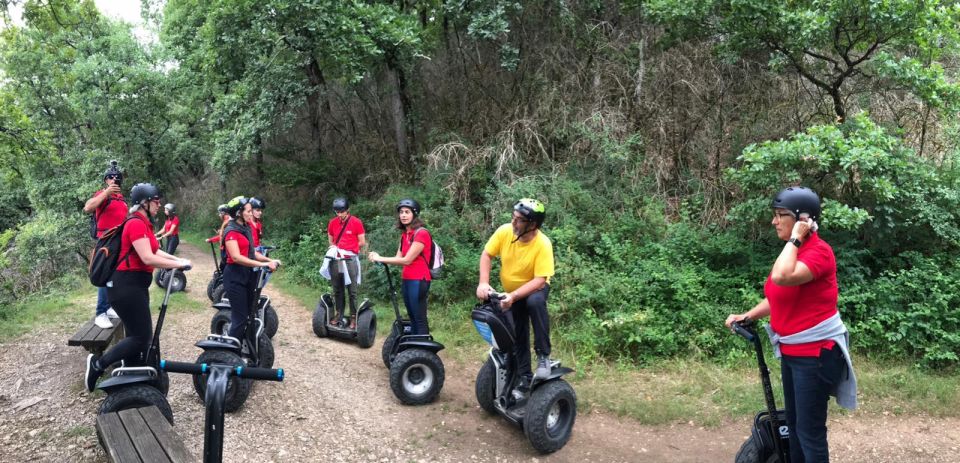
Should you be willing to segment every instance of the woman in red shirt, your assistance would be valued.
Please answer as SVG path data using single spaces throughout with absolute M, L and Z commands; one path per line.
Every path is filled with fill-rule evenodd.
M 92 354 L 88 355 L 85 379 L 85 384 L 88 391 L 92 392 L 105 369 L 122 360 L 136 362 L 142 359 L 151 341 L 152 333 L 152 322 L 149 305 L 149 287 L 152 280 L 151 276 L 155 267 L 169 269 L 185 267 L 191 265 L 189 260 L 177 258 L 159 250 L 159 243 L 154 234 L 151 219 L 155 217 L 160 207 L 160 196 L 158 188 L 148 183 L 140 183 L 131 188 L 130 197 L 133 205 L 129 210 L 131 218 L 124 225 L 121 237 L 120 261 L 111 279 L 106 285 L 110 304 L 118 314 L 125 327 L 126 337 L 99 357 Z
M 257 281 L 254 277 L 253 267 L 267 267 L 274 272 L 281 261 L 270 259 L 255 251 L 252 231 L 249 225 L 253 219 L 252 207 L 247 197 L 237 196 L 227 203 L 228 213 L 231 219 L 224 230 L 221 242 L 226 251 L 226 263 L 223 274 L 225 293 L 231 304 L 231 325 L 228 335 L 241 340 L 245 331 Z
M 821 213 L 820 200 L 816 193 L 805 187 L 790 187 L 779 192 L 772 202 L 774 213 L 772 223 L 780 239 L 786 242 L 773 266 L 764 286 L 765 298 L 747 313 L 729 315 L 724 323 L 729 327 L 735 322 L 770 317 L 771 338 L 782 355 L 781 366 L 787 424 L 790 430 L 790 453 L 792 462 L 829 462 L 826 421 L 829 396 L 836 395 L 837 387 L 847 372 L 846 347 L 836 341 L 842 338 L 818 336 L 814 333 L 830 323 L 839 324 L 839 330 L 846 331 L 839 319 L 837 307 L 838 290 L 835 258 L 831 247 L 818 236 L 816 223 Z M 803 340 L 796 343 L 787 339 Z
M 171 203 L 167 203 L 164 207 L 164 212 L 167 217 L 162 231 L 157 234 L 157 238 L 160 239 L 167 238 L 166 253 L 174 255 L 179 243 L 179 238 L 180 224 L 179 217 L 176 211 L 175 205 Z
M 419 216 L 421 206 L 413 199 L 404 199 L 399 202 L 396 209 L 398 216 L 397 227 L 401 232 L 400 243 L 395 257 L 384 257 L 375 252 L 369 252 L 369 261 L 403 266 L 402 274 L 401 293 L 411 321 L 413 334 L 429 334 L 427 315 L 427 305 L 429 289 L 431 284 L 431 275 L 428 263 L 431 259 L 432 237 Z

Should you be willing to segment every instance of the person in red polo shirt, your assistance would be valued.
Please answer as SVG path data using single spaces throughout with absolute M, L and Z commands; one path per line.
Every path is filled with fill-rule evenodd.
M 261 198 L 257 197 L 253 197 L 250 199 L 253 215 L 253 220 L 250 225 L 253 235 L 255 247 L 260 248 L 262 245 L 262 241 L 264 233 L 262 218 L 263 212 L 265 208 L 265 201 Z M 257 250 L 262 252 L 262 248 Z
M 165 251 L 169 254 L 174 255 L 179 243 L 180 222 L 174 203 L 168 203 L 164 205 L 164 212 L 167 217 L 162 231 L 157 233 L 158 240 L 162 240 L 163 238 L 167 238 L 167 245 Z
M 349 328 L 355 329 L 357 307 L 357 290 L 360 280 L 359 256 L 361 247 L 366 250 L 365 230 L 362 221 L 349 213 L 349 201 L 343 197 L 333 200 L 333 208 L 336 214 L 329 222 L 327 229 L 330 246 L 335 249 L 334 254 L 335 259 L 329 267 L 335 305 L 335 311 L 331 318 L 331 324 L 344 325 L 345 294 L 345 287 L 350 297 L 350 315 Z M 350 284 L 345 283 L 344 272 L 349 278 Z
M 116 161 L 111 161 L 109 166 L 102 176 L 106 187 L 96 192 L 85 204 L 83 210 L 86 214 L 93 214 L 96 222 L 96 237 L 100 238 L 105 231 L 120 224 L 127 215 L 127 206 L 121 190 L 123 175 Z M 113 325 L 110 320 L 118 318 L 116 311 L 109 306 L 106 288 L 102 287 L 98 289 L 97 303 L 95 311 L 95 324 L 101 328 L 109 328 Z
M 230 220 L 230 217 L 228 213 L 228 208 L 226 204 L 222 204 L 218 206 L 217 212 L 218 216 L 221 220 L 221 224 L 217 231 L 217 234 L 205 240 L 206 242 L 211 243 L 219 243 L 224 229 Z
M 767 329 L 776 355 L 780 357 L 787 424 L 790 430 L 790 453 L 792 462 L 829 462 L 826 421 L 829 396 L 836 395 L 838 404 L 846 408 L 856 408 L 856 385 L 849 353 L 849 336 L 837 310 L 838 291 L 835 257 L 832 248 L 817 234 L 817 225 L 821 212 L 819 196 L 809 188 L 791 187 L 778 192 L 772 203 L 774 214 L 772 222 L 780 239 L 786 242 L 773 266 L 764 286 L 765 298 L 747 313 L 729 315 L 724 324 L 729 328 L 734 322 L 771 316 Z
M 126 337 L 100 356 L 88 354 L 85 375 L 85 384 L 88 391 L 93 392 L 98 379 L 108 367 L 122 360 L 135 363 L 141 360 L 149 346 L 152 335 L 152 322 L 149 304 L 149 289 L 152 279 L 152 273 L 155 267 L 170 269 L 190 266 L 190 260 L 176 258 L 159 250 L 159 243 L 154 235 L 151 220 L 157 213 L 160 207 L 160 192 L 153 184 L 139 183 L 132 188 L 130 194 L 133 205 L 130 210 L 131 217 L 122 229 L 119 265 L 107 285 L 109 302 L 119 315 L 125 327 Z
M 401 231 L 400 243 L 395 257 L 384 257 L 375 252 L 370 252 L 368 257 L 370 261 L 403 266 L 401 278 L 401 293 L 412 324 L 412 334 L 429 334 L 427 315 L 428 294 L 432 279 L 428 263 L 432 257 L 432 236 L 419 217 L 420 209 L 419 203 L 412 199 L 402 199 L 396 207 L 398 219 L 396 227 Z

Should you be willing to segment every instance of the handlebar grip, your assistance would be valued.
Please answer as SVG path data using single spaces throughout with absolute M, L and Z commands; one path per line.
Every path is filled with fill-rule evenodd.
M 210 369 L 208 364 L 204 363 L 200 364 L 196 363 L 180 362 L 175 361 L 161 360 L 160 363 L 160 369 L 166 371 L 175 373 L 198 374 L 206 374 Z
M 748 329 L 740 322 L 734 322 L 731 326 L 734 332 L 752 343 L 756 337 L 755 333 Z
M 235 367 L 234 374 L 239 377 L 258 380 L 283 381 L 285 374 L 283 369 L 273 369 L 237 366 Z
M 191 265 L 187 265 L 178 269 L 179 270 L 182 272 L 186 272 L 192 269 L 192 263 Z

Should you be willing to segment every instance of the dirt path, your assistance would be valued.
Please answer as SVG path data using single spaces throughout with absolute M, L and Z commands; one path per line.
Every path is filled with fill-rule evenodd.
M 651 427 L 600 412 L 578 415 L 573 437 L 564 449 L 545 458 L 534 453 L 520 430 L 479 410 L 473 394 L 473 381 L 480 364 L 455 363 L 446 358 L 446 383 L 438 401 L 425 407 L 402 407 L 390 392 L 387 373 L 380 360 L 380 338 L 371 350 L 312 335 L 310 309 L 268 287 L 267 291 L 280 315 L 280 328 L 275 338 L 276 366 L 285 368 L 288 378 L 282 383 L 257 383 L 247 403 L 238 413 L 226 416 L 225 461 L 324 461 L 365 462 L 426 461 L 457 462 L 463 461 L 650 462 L 731 462 L 750 425 L 746 418 L 712 430 L 690 425 Z M 93 424 L 100 398 L 82 392 L 81 377 L 85 351 L 64 345 L 76 326 L 57 322 L 0 347 L 0 461 L 107 461 L 97 442 Z M 830 421 L 834 462 L 960 462 L 960 420 L 856 415 Z M 207 334 L 212 311 L 171 311 L 161 338 L 165 358 L 192 361 L 201 353 L 193 344 Z M 175 427 L 195 456 L 201 454 L 203 409 L 186 375 L 172 375 L 169 400 L 175 416 Z M 180 252 L 197 266 L 189 275 L 188 294 L 206 302 L 205 287 L 213 266 L 208 255 L 188 244 L 181 244 Z M 89 304 L 91 315 L 95 296 L 92 290 Z

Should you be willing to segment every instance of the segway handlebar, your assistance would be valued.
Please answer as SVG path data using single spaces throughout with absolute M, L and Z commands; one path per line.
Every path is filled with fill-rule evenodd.
M 237 366 L 231 366 L 230 371 L 231 375 L 249 379 L 277 381 L 283 381 L 285 373 L 283 369 L 273 369 L 249 367 Z M 205 363 L 192 363 L 163 360 L 160 363 L 160 369 L 170 372 L 196 375 L 209 373 L 213 365 Z
M 750 342 L 754 342 L 756 338 L 756 333 L 753 329 L 756 323 L 752 320 L 745 320 L 732 323 L 731 328 L 734 332 L 744 338 Z

